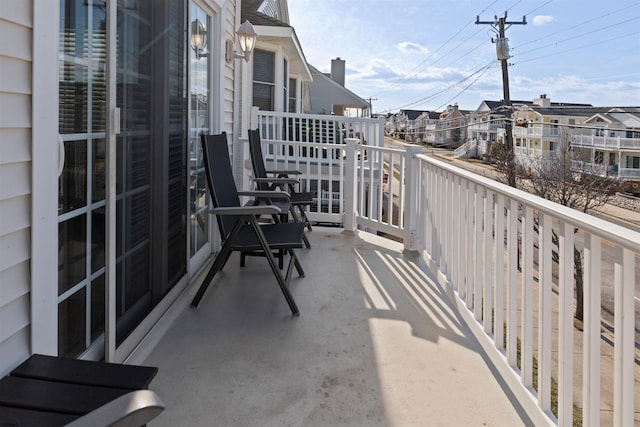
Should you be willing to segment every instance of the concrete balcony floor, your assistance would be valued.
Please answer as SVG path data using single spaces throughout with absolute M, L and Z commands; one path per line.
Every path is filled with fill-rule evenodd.
M 364 232 L 348 233 L 339 228 L 315 227 L 309 236 L 313 248 L 297 250 L 307 277 L 293 277 L 290 288 L 301 311 L 301 317 L 293 318 L 266 261 L 260 258 L 248 258 L 246 267 L 240 269 L 238 255 L 234 254 L 207 292 L 199 307 L 186 309 L 144 363 L 160 367 L 151 387 L 168 406 L 151 426 L 514 426 L 530 424 L 523 412 L 486 363 L 479 345 L 457 315 L 443 289 L 437 285 L 419 259 L 403 251 L 400 243 Z

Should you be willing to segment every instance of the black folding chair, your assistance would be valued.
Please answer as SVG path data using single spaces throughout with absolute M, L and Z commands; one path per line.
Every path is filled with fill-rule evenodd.
M 311 224 L 307 217 L 305 208 L 313 204 L 314 192 L 301 192 L 297 191 L 296 186 L 300 184 L 299 180 L 291 176 L 301 175 L 303 172 L 296 170 L 267 170 L 264 161 L 259 130 L 248 130 L 249 139 L 250 153 L 255 182 L 258 190 L 265 191 L 271 191 L 279 189 L 283 191 L 287 191 L 290 195 L 290 213 L 295 221 L 302 221 L 310 232 L 312 229 Z M 306 235 L 302 237 L 307 248 L 311 247 Z
M 276 196 L 288 198 L 288 193 L 271 191 L 267 193 L 260 191 L 238 192 L 233 176 L 228 149 L 226 132 L 218 135 L 200 135 L 204 156 L 207 183 L 214 208 L 209 211 L 216 214 L 223 245 L 201 286 L 190 305 L 197 306 L 216 273 L 223 268 L 233 251 L 238 251 L 245 255 L 257 255 L 266 257 L 293 315 L 299 315 L 299 310 L 288 288 L 289 282 L 294 265 L 300 277 L 304 277 L 304 272 L 293 250 L 303 247 L 304 224 L 300 222 L 285 222 L 259 225 L 258 218 L 261 214 L 277 217 L 283 213 L 279 207 L 271 205 L 242 206 L 239 199 L 240 195 L 272 198 Z M 284 278 L 276 263 L 274 253 L 278 254 L 284 252 L 291 256 Z

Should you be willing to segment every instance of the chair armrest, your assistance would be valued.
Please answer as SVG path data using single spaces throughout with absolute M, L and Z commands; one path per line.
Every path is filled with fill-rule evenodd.
M 154 391 L 147 390 L 139 390 L 125 394 L 71 422 L 66 426 L 75 427 L 110 426 L 123 427 L 137 427 L 145 424 L 159 415 L 166 407 Z
M 279 177 L 275 177 L 271 178 L 267 177 L 268 178 L 254 178 L 253 181 L 257 183 L 262 183 L 285 184 L 289 184 L 293 185 L 295 184 L 299 184 L 300 180 L 293 178 Z
M 223 207 L 213 208 L 208 211 L 213 214 L 222 215 L 256 215 L 269 214 L 267 215 L 280 214 L 282 210 L 276 206 L 272 205 L 258 205 L 256 206 L 247 206 L 227 207 Z
M 266 173 L 268 173 L 280 175 L 284 176 L 289 175 L 301 175 L 302 173 L 301 171 L 297 170 L 266 170 Z
M 239 191 L 238 194 L 240 196 L 246 196 L 259 198 L 276 199 L 281 199 L 286 201 L 290 201 L 290 193 L 285 191 L 271 190 L 254 190 L 252 191 Z

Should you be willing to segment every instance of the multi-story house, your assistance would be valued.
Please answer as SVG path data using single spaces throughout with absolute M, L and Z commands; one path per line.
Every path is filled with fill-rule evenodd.
M 446 110 L 440 113 L 439 120 L 436 126 L 434 146 L 439 147 L 454 149 L 465 143 L 467 136 L 467 128 L 466 128 L 469 111 L 459 109 L 457 104 L 447 106 Z
M 123 2 L 49 1 L 29 0 L 0 7 L 0 32 L 5 43 L 0 43 L 0 170 L 5 184 L 0 192 L 0 319 L 0 372 L 5 372 L 33 352 L 119 361 L 131 354 L 181 293 L 192 285 L 196 273 L 210 260 L 218 240 L 208 205 L 198 134 L 227 132 L 233 153 L 240 153 L 240 140 L 250 125 L 251 104 L 275 111 L 303 111 L 303 85 L 312 79 L 293 28 L 289 25 L 285 1 L 173 0 Z M 237 31 L 245 20 L 251 20 L 257 39 L 254 51 L 242 54 Z M 243 171 L 242 157 L 235 155 L 237 170 Z M 116 299 L 105 298 L 105 288 L 114 291 Z M 105 324 L 104 314 L 109 312 L 113 323 Z
M 435 130 L 440 117 L 440 113 L 432 111 L 426 111 L 419 115 L 416 121 L 417 130 L 415 142 L 430 145 L 435 145 Z
M 532 104 L 532 101 L 511 101 L 512 108 L 505 108 L 502 101 L 498 101 L 484 100 L 476 110 L 468 115 L 467 136 L 467 142 L 456 150 L 455 155 L 458 157 L 479 157 L 488 154 L 492 143 L 497 142 L 503 142 L 505 129 L 505 121 L 509 118 L 514 107 Z
M 640 107 L 615 107 L 603 112 L 596 113 L 586 119 L 584 123 L 588 128 L 586 133 L 574 135 L 571 142 L 572 146 L 581 150 L 583 160 L 575 162 L 575 168 L 604 176 L 615 177 L 625 182 L 625 191 L 640 194 Z
M 514 153 L 517 162 L 526 168 L 533 163 L 545 162 L 546 159 L 554 159 L 558 148 L 561 143 L 569 144 L 572 138 L 578 135 L 591 133 L 584 125 L 586 119 L 599 112 L 606 111 L 606 108 L 595 107 L 585 104 L 551 103 L 549 98 L 542 94 L 538 99 L 534 100 L 533 104 L 520 106 L 515 108 L 512 116 Z
M 389 117 L 387 120 L 389 124 L 384 126 L 387 134 L 395 138 L 404 139 L 408 141 L 416 141 L 416 137 L 418 126 L 416 122 L 417 118 L 426 111 L 422 110 L 417 110 L 401 109 L 399 112 Z

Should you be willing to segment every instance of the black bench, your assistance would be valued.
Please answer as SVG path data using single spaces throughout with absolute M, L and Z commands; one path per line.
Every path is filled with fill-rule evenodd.
M 65 425 L 92 426 L 108 425 L 123 426 L 140 426 L 154 418 L 163 410 L 164 406 L 156 394 L 148 390 L 148 386 L 159 370 L 153 367 L 114 364 L 40 355 L 33 355 L 7 376 L 0 380 L 0 426 L 61 426 Z

